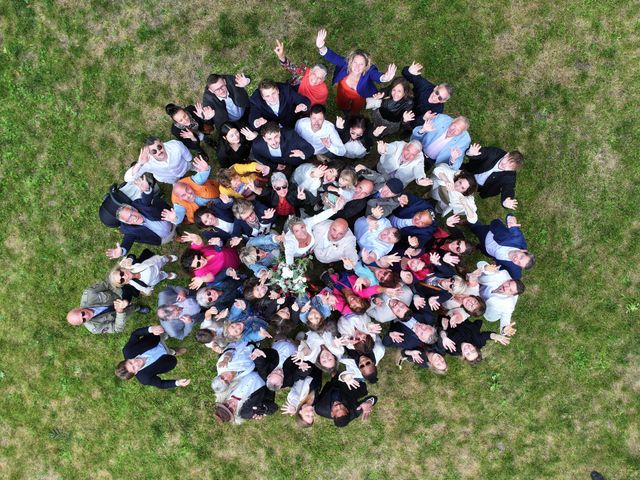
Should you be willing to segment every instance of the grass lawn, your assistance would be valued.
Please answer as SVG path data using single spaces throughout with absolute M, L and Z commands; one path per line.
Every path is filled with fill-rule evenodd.
M 640 106 L 640 3 L 625 1 L 485 1 L 437 0 L 321 2 L 216 1 L 0 0 L 0 236 L 2 240 L 0 285 L 0 477 L 56 479 L 279 478 L 587 479 L 594 468 L 610 479 L 640 479 L 640 296 L 638 289 Z M 369 389 L 381 398 L 370 421 L 339 430 L 320 419 L 312 429 L 300 430 L 283 415 L 241 425 L 216 426 L 211 415 L 214 356 L 189 339 L 190 352 L 180 359 L 175 376 L 193 378 L 190 387 L 167 392 L 117 380 L 112 373 L 129 332 L 149 319 L 132 316 L 124 334 L 98 337 L 65 324 L 65 312 L 78 303 L 83 288 L 103 277 L 112 264 L 103 253 L 119 239 L 117 231 L 103 228 L 96 213 L 103 194 L 136 158 L 143 138 L 152 133 L 168 139 L 170 123 L 162 107 L 170 100 L 184 105 L 200 98 L 208 72 L 244 72 L 252 78 L 251 91 L 262 77 L 286 78 L 272 50 L 276 38 L 284 39 L 291 60 L 316 62 L 315 33 L 320 26 L 329 29 L 327 44 L 343 54 L 356 45 L 368 50 L 382 71 L 390 61 L 401 67 L 415 60 L 424 64 L 427 78 L 452 83 L 456 89 L 446 111 L 469 116 L 473 141 L 522 150 L 527 162 L 518 182 L 519 218 L 539 264 L 524 276 L 527 288 L 514 315 L 519 331 L 509 347 L 487 346 L 484 363 L 472 368 L 451 358 L 449 375 L 441 377 L 414 368 L 394 369 L 390 353 L 383 361 L 381 381 Z M 497 199 L 479 202 L 481 220 L 504 214 Z

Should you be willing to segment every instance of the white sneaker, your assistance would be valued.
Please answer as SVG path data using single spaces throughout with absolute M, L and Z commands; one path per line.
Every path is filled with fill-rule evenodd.
M 168 280 L 172 280 L 177 278 L 177 274 L 173 272 L 169 273 L 168 272 L 167 278 Z

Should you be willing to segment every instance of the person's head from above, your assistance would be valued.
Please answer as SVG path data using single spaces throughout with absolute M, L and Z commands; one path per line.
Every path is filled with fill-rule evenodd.
M 276 149 L 280 147 L 281 141 L 281 131 L 279 126 L 277 122 L 273 121 L 269 121 L 260 128 L 260 134 L 263 139 L 270 149 Z
M 457 239 L 444 244 L 442 248 L 448 251 L 457 255 L 463 256 L 470 255 L 475 250 L 472 244 L 468 241 L 461 239 Z
M 427 209 L 416 212 L 412 217 L 412 223 L 414 227 L 421 228 L 426 228 L 432 225 L 434 221 L 435 216 L 432 210 Z
M 324 163 L 327 167 L 323 174 L 322 179 L 323 183 L 330 183 L 335 181 L 338 177 L 340 171 L 334 163 Z
M 244 322 L 240 321 L 226 321 L 224 328 L 224 334 L 228 339 L 237 340 L 241 338 L 244 330 Z
M 465 290 L 467 286 L 466 281 L 462 277 L 458 275 L 453 276 L 448 278 L 444 278 L 438 281 L 439 286 L 444 289 L 448 292 L 454 294 L 462 294 Z
M 283 384 L 284 378 L 284 372 L 282 368 L 276 367 L 268 376 L 267 374 L 266 383 L 267 389 L 273 391 L 277 391 L 281 389 Z
M 194 202 L 197 196 L 193 188 L 188 184 L 184 182 L 180 181 L 173 186 L 173 192 L 176 197 L 181 200 L 187 202 Z
M 133 279 L 134 275 L 129 269 L 118 266 L 114 267 L 109 274 L 109 278 L 111 285 L 117 288 L 129 283 L 130 280 Z
M 384 288 L 396 288 L 400 280 L 399 273 L 391 270 L 392 269 L 383 269 L 379 268 L 374 271 L 374 275 L 378 281 L 380 285 Z
M 365 74 L 371 65 L 371 61 L 370 57 L 367 53 L 363 51 L 358 49 L 350 53 L 346 59 L 347 61 L 347 69 L 348 73 L 360 76 L 361 75 Z
M 522 294 L 525 290 L 525 287 L 522 281 L 518 280 L 510 279 L 504 282 L 493 291 L 494 293 L 501 294 L 507 296 L 514 296 Z
M 461 304 L 464 309 L 469 315 L 473 316 L 478 317 L 484 314 L 486 310 L 486 303 L 481 297 L 473 295 L 469 295 L 462 298 Z
M 253 302 L 260 299 L 264 298 L 268 291 L 268 287 L 262 283 L 261 283 L 259 279 L 254 276 L 244 283 L 243 293 L 244 299 L 249 302 Z
M 410 258 L 406 260 L 406 269 L 412 272 L 419 272 L 426 268 L 426 264 L 422 259 L 418 258 Z
M 218 423 L 229 423 L 233 421 L 235 417 L 235 412 L 237 408 L 237 400 L 233 397 L 221 403 L 216 403 L 214 407 L 214 417 Z
M 430 95 L 428 99 L 428 103 L 432 104 L 436 104 L 445 103 L 451 96 L 453 92 L 453 87 L 448 84 L 440 84 L 435 87 Z
M 144 146 L 148 148 L 149 154 L 157 160 L 164 161 L 169 157 L 165 149 L 162 141 L 157 137 L 149 137 L 144 141 Z
M 167 321 L 168 320 L 176 320 L 180 318 L 183 312 L 183 308 L 177 305 L 173 304 L 174 305 L 166 305 L 158 307 L 157 311 L 157 315 L 159 319 Z
M 215 339 L 215 336 L 212 330 L 206 329 L 198 329 L 195 334 L 195 338 L 198 343 L 207 344 L 211 342 Z
M 239 372 L 233 371 L 226 371 L 213 378 L 211 385 L 215 393 L 220 393 L 224 392 L 228 388 L 231 383 L 237 376 Z
M 299 427 L 304 428 L 312 426 L 314 422 L 315 418 L 315 411 L 312 401 L 301 406 L 296 414 L 296 422 Z
M 311 307 L 307 313 L 307 325 L 311 331 L 316 331 L 320 330 L 325 326 L 325 321 L 324 317 L 320 311 L 314 307 Z
M 274 172 L 271 176 L 271 186 L 278 196 L 283 198 L 287 195 L 289 187 L 288 181 L 284 173 L 280 172 Z
M 258 217 L 255 211 L 254 207 L 252 203 L 243 199 L 239 199 L 235 201 L 232 207 L 232 211 L 234 215 L 237 219 L 242 220 L 249 223 L 254 223 L 258 222 Z
M 191 248 L 187 248 L 182 254 L 180 258 L 180 263 L 182 267 L 187 273 L 192 274 L 196 270 L 202 268 L 207 265 L 208 261 L 207 257 L 203 255 L 200 251 Z
M 325 345 L 322 345 L 316 362 L 316 366 L 326 373 L 332 374 L 336 372 L 338 367 L 338 362 L 334 354 L 329 351 Z
M 240 143 L 242 138 L 240 132 L 240 130 L 236 124 L 231 122 L 226 122 L 220 126 L 220 138 L 227 144 L 232 145 L 236 145 Z
M 349 118 L 348 124 L 350 139 L 353 140 L 358 140 L 363 137 L 367 127 L 367 122 L 366 118 L 361 115 L 354 115 Z
M 117 366 L 115 370 L 115 375 L 123 380 L 128 380 L 134 377 L 138 372 L 144 368 L 145 364 L 145 358 L 141 357 L 135 357 L 137 358 L 128 359 L 121 361 Z
M 427 352 L 426 355 L 428 364 L 428 368 L 434 373 L 443 375 L 447 373 L 448 369 L 448 366 L 444 357 L 440 354 L 436 352 Z
M 457 116 L 452 122 L 448 128 L 446 133 L 446 137 L 454 137 L 459 135 L 468 130 L 470 123 L 466 117 L 462 116 Z
M 372 181 L 365 178 L 359 181 L 356 185 L 356 190 L 353 196 L 353 200 L 359 200 L 367 197 L 373 193 L 374 185 Z
M 396 178 L 389 178 L 386 182 L 382 187 L 379 192 L 381 198 L 388 198 L 396 196 L 402 194 L 404 187 L 402 181 Z
M 328 232 L 327 236 L 330 242 L 337 242 L 343 239 L 349 230 L 347 220 L 340 218 L 331 222 Z
M 469 196 L 474 194 L 477 189 L 477 183 L 475 179 L 474 175 L 466 171 L 458 171 L 454 176 L 454 190 L 459 193 L 465 196 Z
M 469 364 L 474 365 L 478 364 L 482 359 L 481 352 L 477 347 L 472 344 L 467 342 L 463 342 L 460 346 L 461 355 L 463 359 L 469 363 Z
M 411 87 L 409 83 L 405 78 L 401 77 L 396 77 L 391 83 L 388 88 L 389 95 L 393 101 L 397 102 L 405 98 L 412 96 L 412 92 Z
M 389 308 L 394 315 L 401 321 L 406 321 L 410 319 L 412 315 L 412 312 L 408 305 L 400 300 L 395 298 L 391 298 L 388 302 Z
M 309 238 L 309 234 L 307 230 L 306 225 L 302 219 L 298 217 L 291 217 L 289 221 L 289 229 L 294 236 L 298 241 L 305 241 Z
M 535 256 L 527 251 L 526 250 L 514 249 L 508 253 L 509 260 L 516 265 L 526 270 L 530 269 L 534 266 L 535 262 Z
M 323 105 L 319 104 L 314 104 L 311 108 L 309 112 L 310 125 L 312 132 L 318 132 L 322 127 L 325 120 L 326 114 L 326 109 Z
M 199 305 L 204 308 L 210 308 L 217 301 L 220 296 L 221 292 L 220 291 L 210 287 L 201 287 L 197 292 L 196 296 L 196 300 Z
M 209 92 L 214 94 L 219 98 L 226 98 L 229 93 L 227 85 L 226 80 L 222 75 L 216 74 L 210 74 L 207 79 L 206 83 L 206 87 Z
M 358 176 L 354 169 L 348 168 L 344 168 L 340 173 L 338 179 L 338 186 L 341 188 L 354 188 L 358 180 Z
M 521 152 L 516 150 L 508 153 L 500 160 L 499 164 L 499 168 L 503 170 L 510 171 L 517 171 L 521 169 L 524 162 L 524 158 Z
M 388 244 L 395 244 L 399 242 L 401 238 L 400 229 L 393 227 L 387 227 L 380 232 L 378 236 L 379 240 Z
M 94 314 L 93 310 L 89 308 L 74 308 L 68 312 L 67 316 L 67 320 L 70 325 L 77 326 L 81 325 L 93 318 Z
M 420 341 L 426 344 L 432 344 L 436 343 L 437 339 L 437 333 L 436 329 L 432 325 L 416 322 L 412 329 Z
M 134 207 L 127 205 L 121 205 L 116 212 L 116 216 L 120 222 L 131 225 L 140 225 L 144 222 L 144 218 L 140 212 Z
M 238 173 L 232 168 L 223 169 L 218 170 L 217 176 L 217 180 L 220 185 L 226 188 L 233 189 L 237 189 L 243 184 L 242 179 Z
M 258 260 L 258 249 L 253 246 L 244 246 L 239 252 L 239 256 L 240 260 L 243 264 L 248 266 L 255 264 Z
M 361 297 L 355 294 L 352 290 L 348 289 L 344 289 L 342 293 L 343 293 L 349 307 L 353 312 L 353 313 L 360 314 L 364 313 L 370 306 L 370 300 L 366 298 Z
M 360 372 L 368 383 L 374 384 L 377 383 L 378 379 L 377 374 L 377 367 L 374 361 L 366 355 L 360 355 L 360 356 L 357 362 Z
M 422 151 L 422 146 L 420 142 L 416 140 L 412 140 L 404 145 L 401 154 L 401 162 L 405 164 L 413 161 L 417 159 L 420 155 Z
M 269 79 L 265 79 L 260 82 L 258 86 L 259 91 L 262 98 L 268 105 L 277 105 L 279 102 L 279 92 L 278 85 L 273 80 Z
M 200 229 L 205 229 L 216 226 L 218 223 L 218 219 L 212 211 L 207 206 L 203 206 L 198 208 L 194 214 L 194 219 L 196 226 Z
M 349 410 L 347 406 L 339 400 L 334 400 L 331 405 L 330 415 L 334 422 L 334 426 L 342 428 L 347 426 L 349 422 Z
M 185 109 L 179 106 L 172 103 L 170 103 L 165 106 L 165 111 L 176 124 L 181 126 L 188 127 L 192 122 L 191 116 L 189 114 Z
M 316 64 L 310 69 L 308 77 L 310 86 L 316 86 L 324 82 L 328 73 L 327 69 L 324 65 L 320 64 Z

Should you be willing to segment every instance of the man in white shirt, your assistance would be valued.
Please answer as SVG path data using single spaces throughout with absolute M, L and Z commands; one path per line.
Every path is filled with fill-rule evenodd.
M 314 147 L 314 153 L 336 157 L 341 157 L 345 155 L 346 149 L 333 123 L 325 120 L 326 113 L 326 109 L 323 105 L 317 104 L 310 109 L 310 117 L 306 118 L 302 118 L 296 122 L 295 130 L 300 136 Z
M 417 141 L 406 142 L 402 141 L 398 141 L 388 144 L 382 141 L 378 141 L 378 152 L 381 156 L 377 165 L 377 170 L 387 179 L 392 178 L 396 178 L 402 181 L 405 187 L 415 180 L 418 185 L 427 186 L 432 183 L 425 173 L 424 160 L 421 143 Z
M 486 310 L 484 316 L 488 321 L 500 321 L 500 333 L 502 333 L 503 329 L 511 323 L 511 318 L 520 294 L 524 292 L 524 284 L 519 280 L 512 279 L 508 272 L 501 270 L 498 265 L 494 265 L 481 261 L 476 265 L 482 272 L 478 280 L 480 287 L 480 296 L 486 303 Z
M 384 218 L 378 220 L 374 220 L 369 217 L 361 217 L 356 222 L 354 226 L 355 234 L 359 247 L 363 250 L 367 250 L 370 258 L 363 258 L 364 263 L 369 263 L 379 260 L 384 256 L 390 253 L 396 243 L 400 241 L 401 237 L 400 232 L 397 228 L 393 227 L 388 219 Z
M 316 245 L 313 252 L 317 260 L 322 263 L 331 263 L 341 261 L 346 258 L 351 260 L 356 263 L 358 259 L 358 254 L 356 248 L 356 238 L 349 228 L 346 220 L 340 218 L 332 221 L 328 220 L 320 222 L 312 227 L 312 233 L 316 240 Z
M 184 144 L 178 140 L 172 140 L 165 142 L 156 137 L 149 137 L 140 152 L 138 160 L 125 174 L 124 179 L 127 182 L 132 182 L 137 178 L 147 172 L 151 173 L 157 181 L 170 184 L 174 184 L 183 177 L 185 176 L 186 172 L 192 169 L 192 156 L 190 152 Z

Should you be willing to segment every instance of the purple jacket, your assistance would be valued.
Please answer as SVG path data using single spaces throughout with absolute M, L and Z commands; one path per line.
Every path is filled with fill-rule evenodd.
M 355 90 L 364 98 L 370 97 L 378 92 L 374 82 L 380 83 L 382 75 L 378 70 L 376 65 L 372 65 L 361 77 Z M 327 60 L 336 66 L 331 84 L 335 85 L 348 75 L 348 64 L 346 59 L 328 48 L 324 56 Z

